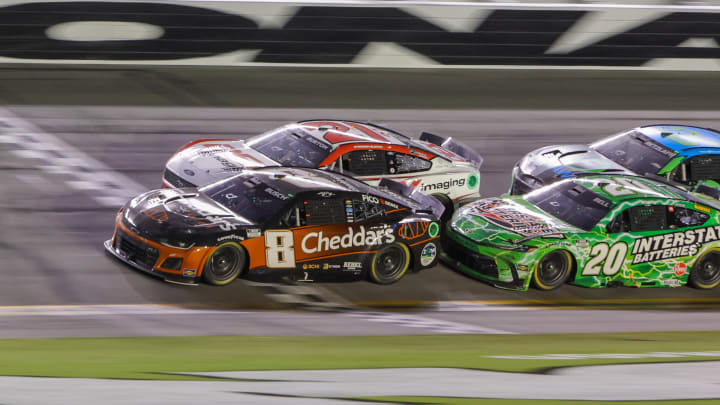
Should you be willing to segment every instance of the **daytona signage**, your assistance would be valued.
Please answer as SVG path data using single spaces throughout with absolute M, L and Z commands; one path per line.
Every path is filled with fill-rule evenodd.
M 212 8 L 199 2 L 122 2 L 84 1 L 29 2 L 0 7 L 0 24 L 5 27 L 0 45 L 0 56 L 19 59 L 50 60 L 177 60 L 210 57 L 240 51 L 248 51 L 248 56 L 240 62 L 278 63 L 341 64 L 355 63 L 365 48 L 379 42 L 396 45 L 408 53 L 422 57 L 425 64 L 464 65 L 609 66 L 631 67 L 642 66 L 655 59 L 673 58 L 693 62 L 720 58 L 720 51 L 716 42 L 720 13 L 696 11 L 666 12 L 650 9 L 633 16 L 634 25 L 623 24 L 625 10 L 611 7 L 599 10 L 588 5 L 587 9 L 536 6 L 528 8 L 437 5 L 438 12 L 427 18 L 414 7 L 342 6 L 320 6 L 293 2 L 286 5 L 236 2 L 208 2 Z M 143 28 L 137 37 L 107 38 L 118 24 Z M 402 50 L 389 58 L 402 55 Z

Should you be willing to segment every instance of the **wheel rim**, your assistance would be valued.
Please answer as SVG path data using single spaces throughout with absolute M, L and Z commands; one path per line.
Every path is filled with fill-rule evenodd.
M 717 259 L 717 255 L 711 254 L 704 258 L 699 264 L 698 268 L 693 270 L 698 273 L 696 273 L 697 280 L 705 284 L 713 284 L 720 281 L 720 264 Z
M 240 255 L 236 248 L 229 246 L 224 246 L 217 249 L 213 254 L 210 261 L 210 270 L 216 279 L 221 281 L 232 277 L 238 266 L 240 261 Z
M 568 269 L 568 261 L 566 256 L 561 252 L 555 252 L 549 254 L 542 259 L 537 270 L 537 279 L 543 284 L 549 286 L 553 286 L 562 281 Z
M 398 276 L 403 272 L 405 265 L 405 256 L 403 251 L 404 250 L 396 246 L 391 246 L 382 251 L 380 255 L 376 258 L 375 269 L 380 276 L 386 279 L 392 279 Z

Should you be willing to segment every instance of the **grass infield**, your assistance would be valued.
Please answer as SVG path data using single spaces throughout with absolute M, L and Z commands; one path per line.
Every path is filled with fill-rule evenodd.
M 577 365 L 711 360 L 719 357 L 691 356 L 685 357 L 618 359 L 578 359 L 556 360 L 498 359 L 487 357 L 494 355 L 520 355 L 679 352 L 720 351 L 720 332 L 658 332 L 648 333 L 509 335 L 444 335 L 349 337 L 275 337 L 251 336 L 161 337 L 18 339 L 0 340 L 0 374 L 20 376 L 79 377 L 134 379 L 191 379 L 195 377 L 173 375 L 167 373 L 180 372 L 292 369 L 377 368 L 392 367 L 455 367 L 505 371 L 539 372 L 547 368 Z

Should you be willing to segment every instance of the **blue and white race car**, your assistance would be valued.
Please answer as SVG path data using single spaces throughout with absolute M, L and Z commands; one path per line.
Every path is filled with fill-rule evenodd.
M 610 173 L 638 175 L 685 186 L 685 188 L 720 199 L 720 133 L 711 129 L 689 126 L 665 125 L 653 125 L 640 127 L 611 136 L 589 145 L 565 145 L 544 147 L 529 153 L 516 164 L 512 172 L 512 181 L 509 193 L 513 195 L 522 194 L 563 179 L 601 173 Z

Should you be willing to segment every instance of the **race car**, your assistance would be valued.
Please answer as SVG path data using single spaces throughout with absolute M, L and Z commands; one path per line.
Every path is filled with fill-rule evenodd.
M 408 270 L 418 271 L 435 265 L 440 227 L 438 220 L 444 208 L 439 201 L 388 179 L 375 188 L 335 172 L 303 168 L 270 167 L 240 170 L 232 177 L 198 188 L 159 189 L 147 192 L 131 200 L 117 213 L 114 234 L 105 244 L 106 251 L 135 268 L 175 283 L 196 284 L 201 280 L 214 285 L 227 285 L 238 277 L 260 281 L 349 281 L 367 278 L 379 284 L 391 284 L 402 278 Z
M 703 289 L 715 288 L 720 282 L 720 202 L 701 194 L 687 192 L 671 185 L 637 176 L 619 175 L 592 175 L 560 181 L 524 195 L 478 200 L 459 209 L 448 223 L 441 258 L 447 263 L 470 276 L 502 288 L 525 290 L 531 285 L 542 290 L 551 290 L 567 282 L 583 287 L 675 287 L 687 284 Z
M 201 186 L 231 176 L 245 168 L 277 165 L 326 169 L 350 175 L 371 185 L 377 185 L 381 179 L 388 178 L 420 189 L 423 193 L 445 195 L 455 202 L 479 198 L 480 169 L 483 159 L 478 153 L 456 140 L 424 132 L 419 139 L 412 139 L 393 130 L 369 123 L 345 121 L 312 120 L 288 124 L 246 140 L 210 139 L 196 140 L 179 149 L 167 162 L 163 177 L 162 187 L 184 187 Z
M 512 181 L 509 193 L 513 195 L 519 195 L 560 180 L 599 173 L 633 174 L 673 183 L 716 198 L 720 198 L 720 134 L 715 130 L 690 126 L 654 125 L 636 128 L 601 140 L 590 145 L 568 145 L 544 147 L 528 154 L 515 165 L 512 174 Z

